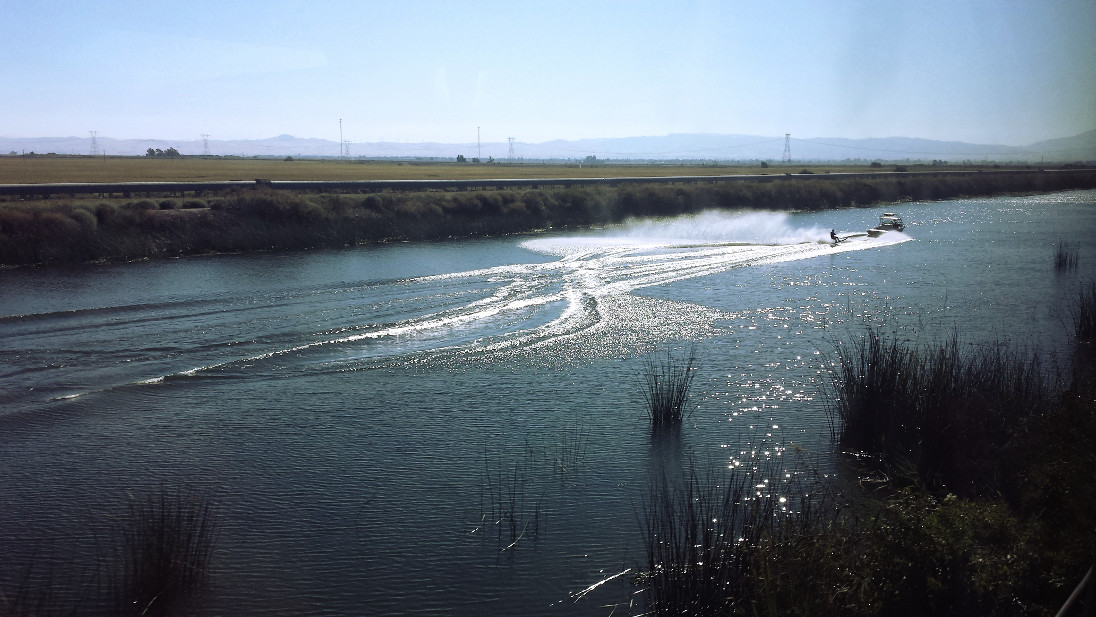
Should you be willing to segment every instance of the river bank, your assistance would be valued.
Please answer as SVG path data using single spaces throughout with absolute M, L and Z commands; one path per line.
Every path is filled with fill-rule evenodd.
M 10 202 L 0 205 L 0 265 L 10 266 L 125 261 L 204 254 L 337 247 L 397 241 L 435 240 L 528 232 L 543 229 L 619 223 L 629 218 L 673 216 L 711 210 L 750 209 L 800 211 L 1016 193 L 1036 193 L 1096 187 L 1096 170 L 1072 170 L 1045 173 L 997 172 L 958 175 L 938 174 L 887 175 L 879 178 L 822 176 L 777 178 L 763 183 L 675 184 L 652 178 L 651 183 L 571 188 L 532 188 L 512 190 L 381 192 L 367 194 L 313 193 L 272 189 L 261 184 L 193 198 L 95 199 Z

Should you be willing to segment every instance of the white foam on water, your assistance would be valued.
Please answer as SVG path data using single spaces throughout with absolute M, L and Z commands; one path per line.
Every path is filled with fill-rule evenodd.
M 794 227 L 788 214 L 708 212 L 671 219 L 635 221 L 591 233 L 537 238 L 522 241 L 521 247 L 560 259 L 543 263 L 509 265 L 416 278 L 402 283 L 423 286 L 428 293 L 437 282 L 486 281 L 498 286 L 488 295 L 429 314 L 392 323 L 360 326 L 350 333 L 185 371 L 172 377 L 189 377 L 225 367 L 250 365 L 277 357 L 329 348 L 338 348 L 337 359 L 322 356 L 316 363 L 324 364 L 426 353 L 440 358 L 504 353 L 549 354 L 563 358 L 626 354 L 642 347 L 677 338 L 697 338 L 713 334 L 716 322 L 731 316 L 714 308 L 637 296 L 634 291 L 748 266 L 814 258 L 841 252 L 871 249 L 909 240 L 904 234 L 890 233 L 879 238 L 855 237 L 835 246 L 828 242 L 828 229 Z M 421 344 L 408 348 L 409 340 L 417 340 Z M 146 379 L 149 384 L 164 378 Z

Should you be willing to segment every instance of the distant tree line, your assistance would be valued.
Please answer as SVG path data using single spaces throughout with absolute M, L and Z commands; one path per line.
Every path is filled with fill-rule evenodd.
M 166 151 L 158 148 L 151 148 L 147 149 L 145 156 L 151 158 L 176 158 L 182 156 L 174 147 L 169 147 Z

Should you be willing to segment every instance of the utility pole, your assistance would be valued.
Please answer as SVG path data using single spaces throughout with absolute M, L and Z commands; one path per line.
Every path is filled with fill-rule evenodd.
M 345 142 L 343 138 L 342 119 L 340 117 L 339 121 L 340 141 L 339 139 L 340 145 L 340 158 L 344 157 L 343 156 L 343 152 L 345 148 Z
M 481 153 L 480 130 L 481 128 L 477 125 L 477 161 L 482 160 Z

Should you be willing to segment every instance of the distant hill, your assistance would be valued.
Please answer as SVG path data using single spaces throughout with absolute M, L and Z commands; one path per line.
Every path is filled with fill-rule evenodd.
M 791 139 L 790 144 L 792 162 L 877 161 L 999 161 L 1003 162 L 1076 161 L 1096 161 L 1096 129 L 1076 136 L 1044 141 L 1022 147 L 978 144 L 899 137 L 862 139 L 830 138 Z M 672 134 L 663 136 L 569 140 L 514 144 L 514 157 L 526 160 L 556 159 L 583 160 L 590 156 L 603 160 L 781 161 L 784 151 L 784 137 L 712 134 Z M 460 154 L 472 160 L 479 152 L 483 159 L 507 160 L 510 154 L 509 143 L 438 143 L 377 142 L 348 144 L 350 157 L 438 158 L 453 159 Z M 269 139 L 249 140 L 209 140 L 207 153 L 220 156 L 317 157 L 338 158 L 340 151 L 338 141 L 280 135 Z M 142 155 L 149 149 L 175 148 L 183 155 L 205 154 L 207 144 L 201 140 L 166 140 L 156 139 L 120 140 L 107 137 L 96 137 L 97 153 L 109 155 Z M 19 138 L 0 137 L 0 154 L 17 153 L 91 154 L 91 137 Z

